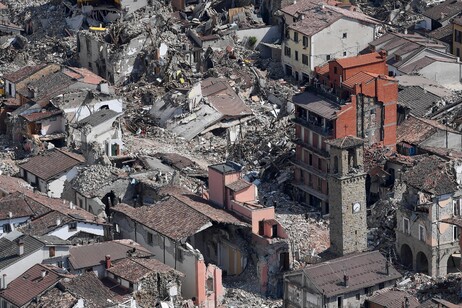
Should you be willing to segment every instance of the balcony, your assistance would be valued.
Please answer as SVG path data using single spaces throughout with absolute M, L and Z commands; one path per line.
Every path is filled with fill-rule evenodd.
M 328 195 L 325 194 L 320 191 L 308 186 L 304 183 L 303 182 L 293 181 L 291 185 L 321 200 L 327 202 L 328 200 Z
M 297 117 L 292 119 L 293 123 L 301 125 L 319 134 L 324 136 L 329 137 L 333 136 L 333 130 L 332 128 L 324 127 L 300 117 Z
M 329 158 L 330 156 L 329 152 L 328 152 L 325 150 L 317 148 L 309 144 L 304 142 L 299 138 L 295 138 L 291 141 L 298 145 L 302 146 L 304 148 L 316 154 L 325 158 Z
M 327 179 L 327 173 L 319 169 L 315 168 L 304 162 L 294 158 L 293 158 L 289 161 L 293 164 L 305 170 L 310 173 L 315 175 L 325 180 Z
M 348 100 L 342 99 L 332 93 L 328 90 L 322 85 L 314 86 L 316 85 L 311 85 L 307 87 L 305 91 L 315 93 L 335 103 L 340 105 L 344 105 L 350 101 Z

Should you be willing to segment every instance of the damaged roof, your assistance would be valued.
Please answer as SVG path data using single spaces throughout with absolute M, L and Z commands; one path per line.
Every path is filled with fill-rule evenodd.
M 386 273 L 386 258 L 378 251 L 371 251 L 337 258 L 330 261 L 314 265 L 307 266 L 303 270 L 307 278 L 321 294 L 327 297 L 331 297 L 363 289 L 367 287 L 371 287 L 378 284 L 400 278 L 401 276 L 392 265 L 389 265 L 389 274 Z M 349 276 L 349 282 L 348 287 L 345 286 L 343 280 L 344 275 Z
M 364 140 L 360 138 L 353 136 L 345 136 L 345 137 L 334 139 L 326 140 L 326 143 L 332 146 L 342 149 L 346 149 L 348 148 L 361 146 L 364 144 Z
M 21 114 L 20 116 L 27 120 L 29 122 L 33 122 L 42 120 L 48 118 L 54 117 L 58 115 L 62 115 L 63 113 L 63 111 L 58 109 L 54 110 L 44 110 L 37 112 L 27 114 L 23 115 Z
M 27 270 L 17 278 L 12 281 L 8 284 L 8 287 L 0 292 L 0 296 L 12 304 L 18 307 L 22 307 L 27 304 L 47 290 L 55 286 L 61 278 L 58 274 L 46 267 L 40 264 L 36 264 Z M 43 271 L 45 272 L 45 277 L 41 276 Z
M 23 80 L 33 74 L 39 71 L 43 68 L 47 66 L 47 64 L 39 64 L 41 65 L 31 66 L 26 66 L 22 68 L 17 71 L 10 73 L 4 74 L 4 79 L 12 82 L 13 83 L 17 83 Z
M 123 279 L 133 283 L 137 283 L 145 277 L 153 273 L 161 273 L 165 274 L 170 273 L 180 277 L 184 277 L 184 274 L 165 264 L 155 259 L 139 258 L 126 258 L 119 261 L 113 263 L 112 266 L 107 271 Z
M 252 184 L 248 182 L 243 179 L 239 179 L 236 181 L 226 185 L 226 187 L 230 189 L 235 192 L 238 192 L 251 186 Z
M 15 192 L 4 197 L 0 199 L 0 220 L 6 219 L 10 218 L 9 215 L 11 212 L 11 218 L 15 218 L 24 217 L 35 217 L 40 216 L 50 211 L 46 206 L 33 202 L 23 194 L 19 192 Z
M 409 304 L 408 308 L 416 308 L 420 305 L 417 299 L 406 291 L 389 289 L 383 289 L 377 291 L 371 296 L 366 300 L 370 303 L 377 305 L 381 307 L 404 307 L 404 302 L 405 304 L 407 298 L 409 300 Z
M 230 86 L 227 80 L 222 78 L 208 78 L 201 81 L 202 95 L 207 98 L 210 104 L 218 111 L 225 116 L 240 116 L 251 115 L 252 113 L 251 109 L 245 105 L 245 104 L 242 100 L 237 94 Z
M 44 180 L 48 180 L 53 178 L 86 161 L 82 156 L 78 155 L 62 150 L 56 148 L 51 150 L 46 151 L 36 156 L 32 157 L 26 162 L 19 165 L 19 167 L 32 174 Z
M 407 119 L 402 122 L 397 128 L 397 143 L 401 142 L 405 142 L 414 145 L 418 145 L 426 140 L 432 136 L 440 130 L 455 132 L 451 129 L 441 124 L 436 121 L 427 119 L 420 118 L 412 115 L 409 115 Z
M 450 163 L 447 162 L 436 156 L 429 156 L 421 159 L 416 164 L 404 174 L 403 179 L 406 184 L 425 192 L 437 195 L 442 195 L 452 193 L 458 189 L 458 185 Z
M 153 254 L 137 243 L 129 240 L 112 240 L 114 241 L 109 241 L 80 246 L 74 246 L 69 249 L 69 262 L 73 269 L 82 269 L 99 265 L 104 264 L 106 255 L 110 255 L 111 260 L 115 261 L 126 258 L 128 256 L 128 252 L 137 254 L 137 256 L 142 257 L 150 256 Z
M 9 194 L 18 191 L 24 191 L 31 190 L 32 188 L 27 182 L 22 179 L 14 177 L 4 175 L 0 175 L 0 191 L 5 192 L 3 193 Z

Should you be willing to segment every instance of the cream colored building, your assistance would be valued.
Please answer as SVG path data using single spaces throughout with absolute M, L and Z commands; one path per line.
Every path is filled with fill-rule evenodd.
M 285 26 L 285 36 L 282 46 L 281 60 L 285 73 L 293 76 L 298 80 L 308 79 L 315 67 L 323 64 L 332 59 L 354 56 L 365 48 L 376 38 L 376 34 L 379 23 L 374 19 L 364 14 L 333 6 L 322 4 L 315 4 L 308 2 L 301 2 L 282 9 Z

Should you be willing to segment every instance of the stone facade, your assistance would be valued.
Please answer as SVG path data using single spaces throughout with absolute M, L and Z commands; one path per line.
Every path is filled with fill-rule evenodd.
M 367 247 L 366 202 L 366 197 L 365 174 L 363 170 L 363 150 L 361 145 L 349 148 L 341 148 L 331 145 L 331 173 L 329 177 L 330 230 L 331 249 L 335 254 L 342 255 L 349 253 L 365 251 Z

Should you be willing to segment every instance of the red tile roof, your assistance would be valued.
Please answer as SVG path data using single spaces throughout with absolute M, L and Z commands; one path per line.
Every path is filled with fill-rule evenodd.
M 11 73 L 5 74 L 4 75 L 4 79 L 12 82 L 13 83 L 17 83 L 42 69 L 43 68 L 47 66 L 47 64 L 39 64 L 41 65 L 32 66 L 28 66 L 24 67 L 17 71 Z
M 177 271 L 171 267 L 155 259 L 137 258 L 126 258 L 119 261 L 113 263 L 113 266 L 107 270 L 109 272 L 130 282 L 135 283 L 139 282 L 142 279 L 152 273 L 174 273 L 180 277 L 185 277 L 182 273 Z
M 152 256 L 152 253 L 137 243 L 129 240 L 116 240 L 112 241 L 102 242 L 88 245 L 71 247 L 69 251 L 69 261 L 73 269 L 82 269 L 99 265 L 104 264 L 106 255 L 110 255 L 111 261 L 113 262 L 127 257 L 128 256 L 127 252 L 135 250 L 135 251 L 139 257 Z
M 16 306 L 21 307 L 29 303 L 36 297 L 42 294 L 42 293 L 56 285 L 60 279 L 60 276 L 43 265 L 36 264 L 25 272 L 19 277 L 9 283 L 7 288 L 0 292 L 0 296 Z M 46 275 L 42 278 L 42 271 L 46 271 Z
M 98 85 L 102 82 L 105 82 L 105 79 L 99 76 L 87 69 L 86 68 L 68 67 L 63 70 L 64 73 L 70 77 L 78 80 L 88 84 Z
M 33 122 L 41 120 L 52 117 L 54 116 L 63 114 L 63 111 L 61 110 L 51 110 L 47 111 L 43 111 L 32 113 L 25 115 L 20 115 L 28 121 L 31 122 Z
M 53 149 L 38 155 L 31 158 L 26 162 L 18 166 L 43 180 L 48 180 L 63 173 L 80 164 L 85 161 L 82 156 L 80 160 L 74 155 L 70 154 L 66 151 L 57 149 Z
M 444 131 L 455 132 L 454 130 L 441 124 L 436 121 L 427 119 L 419 118 L 412 115 L 409 115 L 407 119 L 400 124 L 397 128 L 397 143 L 401 142 L 405 142 L 410 144 L 417 145 L 429 138 L 439 130 Z
M 342 84 L 347 87 L 352 88 L 357 84 L 359 84 L 366 83 L 375 79 L 378 78 L 389 80 L 396 80 L 393 78 L 385 75 L 381 75 L 373 73 L 365 72 L 360 72 L 345 80 Z
M 386 61 L 386 58 L 382 58 L 382 57 L 378 52 L 374 52 L 368 54 L 360 55 L 353 57 L 344 58 L 335 60 L 340 66 L 344 68 L 348 68 L 366 65 Z

